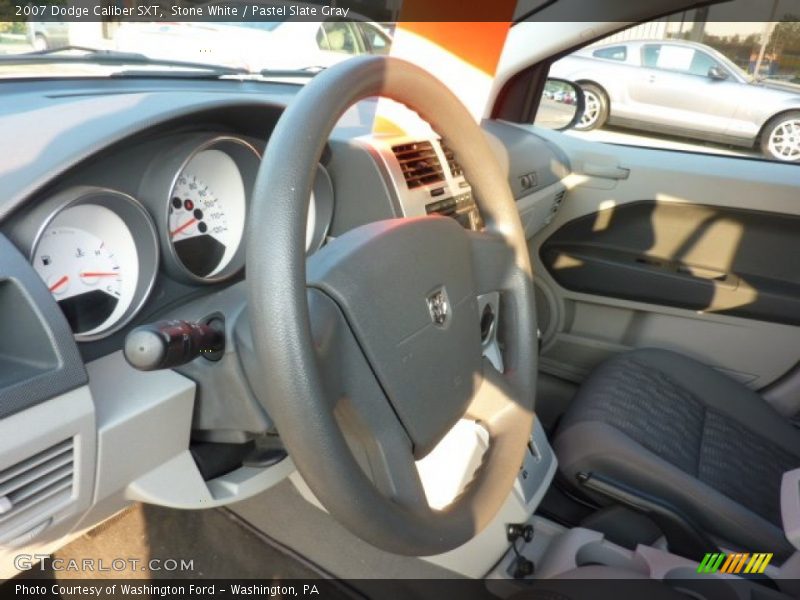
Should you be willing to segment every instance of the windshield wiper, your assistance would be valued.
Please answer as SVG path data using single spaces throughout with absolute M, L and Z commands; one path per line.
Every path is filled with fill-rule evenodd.
M 266 78 L 295 77 L 303 77 L 312 78 L 322 71 L 326 69 L 326 67 L 318 66 L 310 66 L 299 69 L 269 69 L 269 68 L 259 71 L 259 75 Z
M 142 54 L 100 49 L 78 46 L 65 46 L 57 48 L 19 54 L 12 54 L 0 55 L 0 65 L 9 64 L 17 65 L 51 63 L 71 63 L 113 65 L 134 65 L 157 66 L 180 68 L 186 70 L 208 71 L 215 75 L 226 75 L 251 74 L 248 70 L 244 68 L 204 63 L 154 58 Z M 66 52 L 82 52 L 85 54 L 63 54 Z

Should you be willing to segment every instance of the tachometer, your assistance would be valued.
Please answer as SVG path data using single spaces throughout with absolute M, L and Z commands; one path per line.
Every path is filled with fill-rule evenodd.
M 135 200 L 121 193 L 97 188 L 74 188 L 44 203 L 53 206 L 32 245 L 31 262 L 61 308 L 77 339 L 88 340 L 102 337 L 124 325 L 135 313 L 146 297 L 152 285 L 157 263 L 157 242 L 153 226 L 146 212 Z

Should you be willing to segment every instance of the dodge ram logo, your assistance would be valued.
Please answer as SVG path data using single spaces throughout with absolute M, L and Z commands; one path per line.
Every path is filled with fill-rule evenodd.
M 450 304 L 445 289 L 442 287 L 430 294 L 427 299 L 427 304 L 432 322 L 439 327 L 445 327 L 450 317 Z

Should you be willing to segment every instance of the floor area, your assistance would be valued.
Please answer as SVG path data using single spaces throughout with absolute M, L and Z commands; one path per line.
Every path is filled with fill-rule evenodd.
M 54 573 L 52 569 L 35 567 L 25 578 L 50 579 L 65 579 L 126 578 L 149 579 L 202 578 L 317 579 L 327 575 L 314 565 L 278 547 L 228 510 L 181 511 L 147 505 L 136 505 L 72 542 L 54 554 L 53 558 L 62 559 L 65 566 L 73 559 L 79 566 L 84 559 L 89 558 L 110 568 L 114 559 L 127 559 L 125 570 L 102 571 L 70 570 Z M 138 561 L 135 566 L 130 564 L 131 557 Z M 182 560 L 188 564 L 181 569 Z M 170 560 L 177 563 L 177 571 Z

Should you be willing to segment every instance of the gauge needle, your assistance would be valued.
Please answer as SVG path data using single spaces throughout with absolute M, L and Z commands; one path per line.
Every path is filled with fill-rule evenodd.
M 57 281 L 52 285 L 49 287 L 49 291 L 53 292 L 54 291 L 63 285 L 69 280 L 68 276 L 64 275 Z
M 171 236 L 173 237 L 184 230 L 192 225 L 197 222 L 197 218 L 193 218 L 183 224 L 176 229 L 171 232 Z
M 80 277 L 107 277 L 118 276 L 121 274 L 116 271 L 114 272 L 84 272 L 80 273 Z

